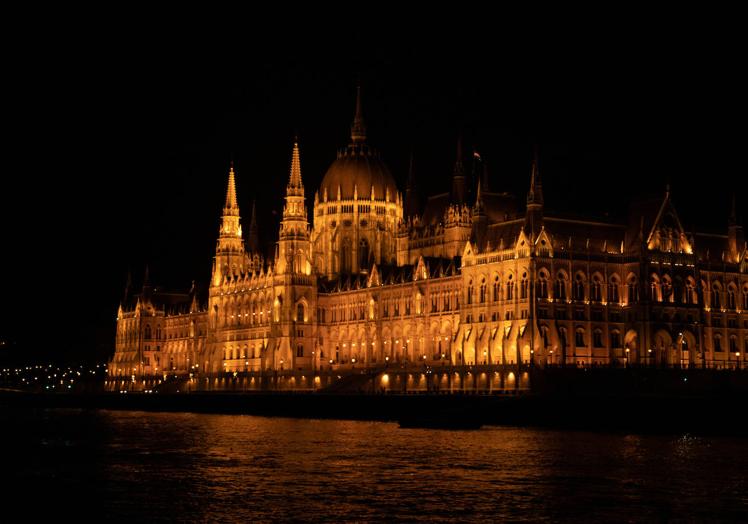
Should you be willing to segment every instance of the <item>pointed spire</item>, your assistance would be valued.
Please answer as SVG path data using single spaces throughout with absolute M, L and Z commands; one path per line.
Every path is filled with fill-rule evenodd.
M 306 221 L 306 208 L 304 204 L 304 188 L 302 180 L 298 140 L 296 137 L 294 140 L 288 186 L 286 191 L 285 204 L 283 212 L 283 224 L 287 219 L 296 220 L 300 218 Z
M 414 156 L 413 150 L 411 150 L 409 161 L 409 167 L 406 187 L 409 189 L 414 188 L 415 184 Z
M 453 170 L 452 192 L 451 195 L 452 202 L 458 204 L 463 204 L 465 201 L 465 178 L 462 160 L 462 136 L 460 135 L 457 142 L 457 150 L 456 159 Z
M 252 206 L 251 219 L 249 229 L 248 247 L 250 252 L 255 254 L 259 252 L 259 238 L 258 227 L 256 217 L 256 203 L 253 199 Z
M 362 143 L 366 141 L 366 127 L 363 121 L 361 99 L 361 86 L 360 79 L 357 83 L 357 87 L 355 111 L 354 119 L 351 128 L 351 139 L 353 144 Z
M 406 186 L 405 199 L 405 207 L 404 212 L 406 217 L 420 214 L 419 203 L 416 187 L 414 160 L 414 154 L 411 150 L 409 165 L 409 169 Z
M 235 176 L 233 161 L 231 161 L 230 166 L 227 189 L 226 199 L 225 203 L 224 214 L 238 215 L 239 211 L 238 207 L 236 191 Z
M 482 199 L 482 191 L 481 186 L 482 182 L 479 178 L 476 195 L 475 209 L 477 213 L 482 213 L 484 210 L 484 205 Z
M 528 193 L 527 200 L 527 205 L 543 205 L 543 201 L 542 184 L 539 169 L 539 158 L 538 145 L 534 146 L 533 158 L 531 168 L 531 176 L 530 189 Z
M 150 282 L 149 272 L 149 268 L 148 264 L 146 264 L 142 289 L 141 294 L 143 298 L 150 298 L 152 288 Z
M 289 188 L 298 189 L 303 189 L 301 174 L 300 157 L 298 143 L 298 137 L 294 137 L 294 141 L 291 166 L 290 170 L 289 185 L 288 183 Z
M 481 179 L 484 192 L 490 192 L 490 178 L 489 171 L 487 163 L 482 162 L 482 168 Z
M 128 269 L 126 283 L 125 287 L 123 300 L 122 302 L 126 307 L 128 302 L 128 301 L 132 288 L 132 273 L 128 267 Z
M 189 293 L 192 298 L 189 313 L 194 313 L 199 311 L 199 302 L 197 296 L 197 292 L 195 280 L 192 280 L 191 288 Z

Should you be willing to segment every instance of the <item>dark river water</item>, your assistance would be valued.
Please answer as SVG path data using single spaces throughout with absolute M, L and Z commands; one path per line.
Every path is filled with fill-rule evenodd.
M 51 409 L 22 411 L 0 405 L 4 463 L 3 506 L 34 520 L 42 515 L 54 517 L 54 521 L 84 520 L 111 521 L 395 521 L 632 521 L 745 521 L 748 516 L 748 440 L 738 438 L 607 434 L 492 426 L 476 431 L 401 429 L 394 423 L 267 418 L 248 416 Z

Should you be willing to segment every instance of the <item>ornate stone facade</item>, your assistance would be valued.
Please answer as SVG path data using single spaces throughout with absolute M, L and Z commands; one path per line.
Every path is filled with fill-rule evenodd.
M 256 224 L 253 212 L 248 251 L 243 242 L 233 166 L 230 173 L 207 302 L 201 302 L 195 289 L 186 294 L 164 293 L 146 281 L 139 295 L 126 294 L 117 314 L 116 352 L 108 368 L 112 377 L 157 376 L 163 373 L 212 375 L 226 373 L 297 371 L 305 373 L 383 366 L 550 365 L 670 365 L 720 367 L 744 366 L 748 349 L 748 249 L 733 204 L 726 235 L 700 234 L 683 229 L 668 189 L 660 200 L 634 204 L 628 224 L 546 215 L 537 154 L 532 163 L 526 207 L 510 194 L 489 191 L 487 174 L 481 171 L 474 193 L 469 189 L 458 152 L 451 192 L 430 197 L 423 212 L 415 211 L 410 183 L 404 200 L 382 158 L 367 144 L 359 97 L 349 146 L 340 152 L 313 198 L 313 226 L 309 228 L 298 143 L 294 144 L 283 214 L 274 259 L 266 262 L 257 252 Z

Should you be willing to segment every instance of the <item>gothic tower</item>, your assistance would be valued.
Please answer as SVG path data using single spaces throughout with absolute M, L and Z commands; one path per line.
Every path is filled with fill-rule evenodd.
M 312 252 L 301 172 L 298 142 L 294 141 L 289 180 L 286 191 L 285 202 L 276 251 L 273 290 L 274 297 L 272 319 L 271 336 L 274 340 L 274 346 L 266 354 L 265 369 L 283 370 L 303 368 L 310 369 L 314 366 L 315 353 L 314 342 L 314 327 L 316 318 L 317 288 L 316 277 L 312 271 Z
M 240 221 L 240 214 L 237 199 L 234 168 L 232 163 L 229 170 L 228 183 L 225 204 L 223 210 L 212 274 L 212 286 L 220 285 L 225 277 L 237 276 L 244 273 L 247 268 L 248 260 L 244 247 L 244 243 Z

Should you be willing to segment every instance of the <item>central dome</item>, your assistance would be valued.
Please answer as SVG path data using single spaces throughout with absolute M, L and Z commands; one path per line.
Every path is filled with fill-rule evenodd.
M 370 199 L 373 192 L 375 200 L 384 200 L 388 192 L 390 200 L 395 200 L 397 192 L 397 187 L 390 171 L 379 155 L 365 144 L 360 143 L 351 145 L 338 153 L 338 157 L 328 169 L 323 179 L 320 189 L 320 197 L 323 201 L 326 190 L 328 201 L 344 200 L 353 199 L 356 191 L 359 199 Z
M 355 116 L 351 128 L 351 141 L 348 147 L 338 152 L 337 158 L 330 167 L 324 177 L 319 192 L 320 198 L 324 201 L 326 192 L 328 201 L 345 200 L 353 199 L 356 192 L 359 199 L 369 199 L 373 196 L 375 200 L 385 200 L 388 193 L 390 200 L 396 200 L 397 188 L 389 170 L 382 160 L 379 154 L 366 144 L 366 127 L 363 120 L 361 105 L 360 84 L 357 88 Z

